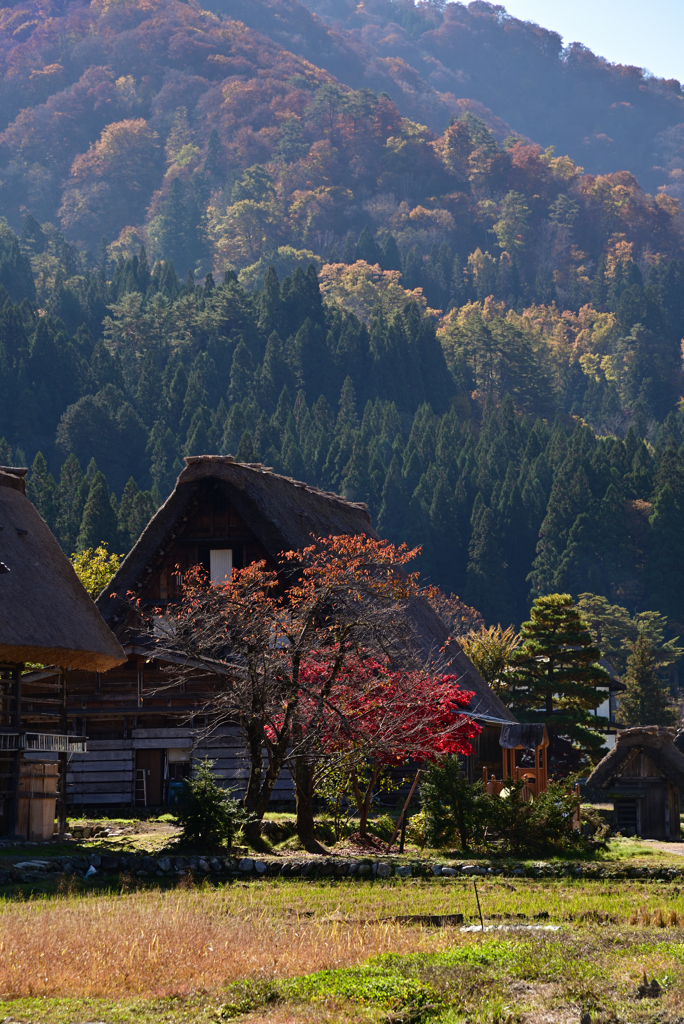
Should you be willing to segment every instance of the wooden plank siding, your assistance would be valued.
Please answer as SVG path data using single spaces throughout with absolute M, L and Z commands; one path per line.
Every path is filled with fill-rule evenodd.
M 126 740 L 89 740 L 87 752 L 70 755 L 67 778 L 68 803 L 79 805 L 133 804 L 134 798 L 136 751 L 154 749 L 188 749 L 194 766 L 207 757 L 214 761 L 213 769 L 218 780 L 231 789 L 238 800 L 244 796 L 249 773 L 249 766 L 244 743 L 237 729 L 222 729 L 209 738 L 180 727 L 178 729 L 136 730 L 131 738 Z M 294 790 L 290 774 L 286 770 L 276 784 L 273 796 L 275 800 L 294 800 Z

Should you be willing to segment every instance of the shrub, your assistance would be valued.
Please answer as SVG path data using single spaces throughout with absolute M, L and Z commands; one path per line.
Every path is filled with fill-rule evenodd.
M 458 758 L 450 757 L 432 764 L 422 775 L 420 789 L 424 818 L 424 830 L 427 841 L 431 846 L 445 845 L 459 838 L 462 849 L 467 850 L 474 841 L 478 846 L 484 842 L 488 821 L 493 817 L 482 784 L 471 785 L 464 776 Z
M 443 845 L 458 838 L 463 849 L 476 848 L 488 853 L 523 855 L 532 856 L 586 846 L 586 839 L 572 827 L 577 800 L 573 792 L 574 779 L 570 778 L 560 782 L 550 782 L 547 791 L 535 799 L 524 800 L 522 794 L 523 782 L 512 783 L 498 797 L 487 794 L 481 781 L 471 785 L 465 778 L 457 759 L 449 758 L 430 766 L 423 777 L 421 795 L 425 817 L 425 832 L 430 845 Z
M 244 825 L 249 823 L 252 819 L 236 800 L 231 797 L 229 792 L 218 785 L 212 771 L 215 762 L 205 758 L 196 768 L 193 778 L 183 780 L 183 792 L 176 819 L 182 828 L 182 840 L 191 844 L 211 847 L 221 845 L 225 840 L 230 850 L 236 832 Z
M 421 810 L 420 812 L 413 815 L 408 818 L 406 828 L 406 837 L 409 842 L 419 846 L 421 850 L 426 846 L 427 840 L 426 828 L 427 824 L 425 811 Z

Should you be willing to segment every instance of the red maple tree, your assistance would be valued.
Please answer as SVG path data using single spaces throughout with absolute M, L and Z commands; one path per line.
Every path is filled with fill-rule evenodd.
M 432 756 L 441 750 L 467 752 L 467 737 L 477 728 L 465 722 L 461 710 L 471 696 L 459 690 L 455 679 L 429 666 L 407 610 L 410 602 L 425 599 L 417 574 L 405 569 L 417 552 L 363 535 L 320 538 L 302 550 L 283 553 L 274 569 L 262 561 L 234 571 L 228 582 L 214 585 L 199 568 L 185 576 L 182 602 L 166 612 L 167 628 L 160 628 L 159 617 L 149 623 L 159 659 L 174 663 L 169 682 L 201 671 L 212 675 L 215 684 L 210 706 L 212 724 L 238 723 L 245 737 L 251 766 L 244 804 L 260 818 L 264 814 L 276 782 L 287 763 L 296 788 L 298 834 L 306 845 L 314 846 L 314 799 L 317 770 L 327 758 L 352 751 L 372 765 L 371 777 L 404 758 Z M 367 817 L 370 794 L 360 802 Z

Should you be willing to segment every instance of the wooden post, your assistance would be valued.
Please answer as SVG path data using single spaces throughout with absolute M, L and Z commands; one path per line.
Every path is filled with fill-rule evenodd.
M 143 662 L 139 659 L 137 667 L 137 706 L 142 708 L 143 704 L 144 675 Z
M 58 832 L 64 834 L 67 830 L 67 781 L 68 753 L 65 751 L 58 754 L 59 771 L 58 792 Z M 59 726 L 61 734 L 66 735 L 68 730 L 67 707 L 67 669 L 62 669 L 60 676 L 60 707 Z
M 395 828 L 390 841 L 387 847 L 386 853 L 389 853 L 399 831 L 402 826 L 408 808 L 421 774 L 421 769 L 418 769 L 410 791 L 399 820 Z
M 544 745 L 542 749 L 543 753 L 542 755 L 543 761 L 543 772 L 544 790 L 546 791 L 548 788 L 548 745 Z
M 17 748 L 14 755 L 13 777 L 12 784 L 13 801 L 12 810 L 12 830 L 14 835 L 18 835 L 19 821 L 19 798 L 21 753 L 18 734 L 17 739 Z M 21 681 L 22 665 L 15 665 L 12 671 L 12 679 L 14 688 L 12 714 L 12 726 L 19 735 L 21 728 Z
M 405 840 L 406 834 L 407 819 L 407 815 L 403 814 L 402 823 L 400 836 L 399 853 L 402 854 L 404 853 Z

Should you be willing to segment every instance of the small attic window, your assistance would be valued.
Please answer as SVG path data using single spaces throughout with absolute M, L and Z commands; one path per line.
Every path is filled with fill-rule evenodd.
M 223 583 L 230 579 L 232 573 L 233 563 L 233 553 L 232 549 L 210 549 L 210 577 L 212 583 Z

